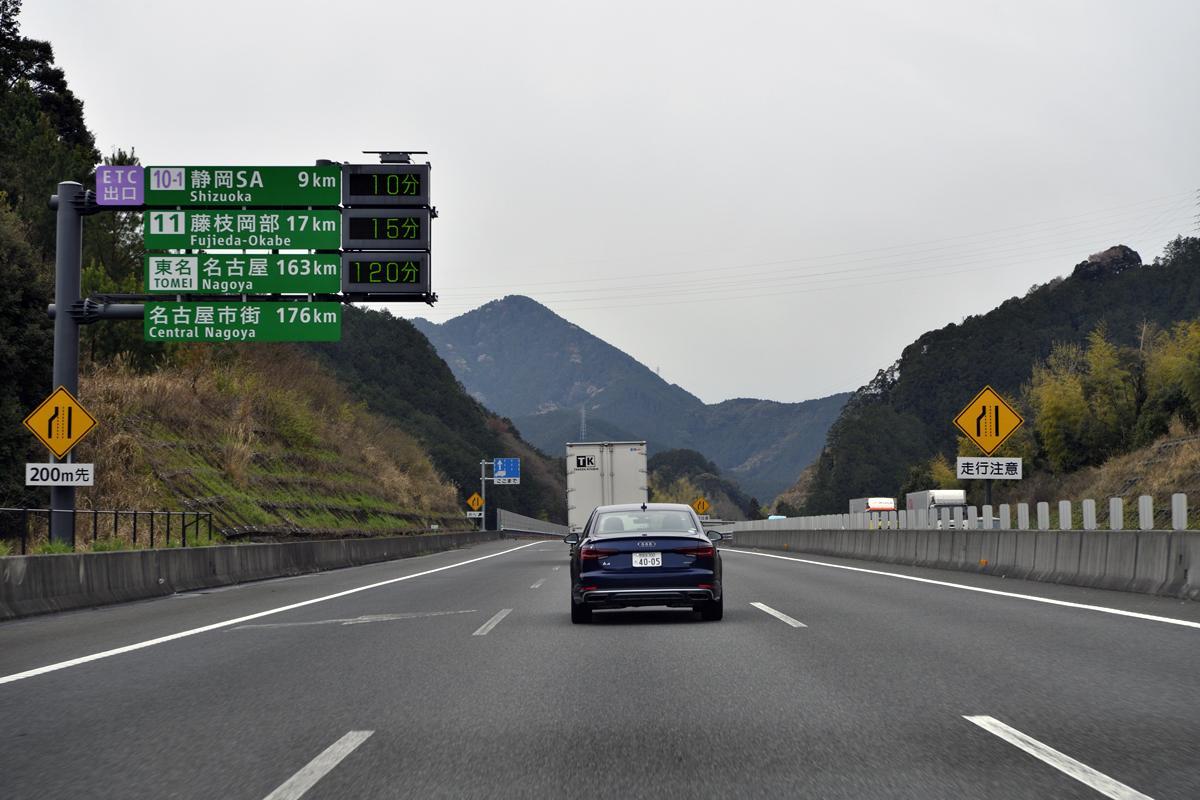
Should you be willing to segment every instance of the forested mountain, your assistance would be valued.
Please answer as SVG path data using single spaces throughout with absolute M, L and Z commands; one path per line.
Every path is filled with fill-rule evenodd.
M 516 486 L 489 487 L 489 500 L 517 513 L 559 521 L 566 519 L 565 464 L 536 451 L 515 432 L 511 423 L 494 415 L 463 391 L 450 370 L 425 337 L 408 322 L 385 312 L 348 308 L 344 310 L 341 342 L 308 344 L 370 409 L 384 416 L 424 445 L 435 465 L 460 487 L 464 498 L 479 488 L 480 460 L 498 457 L 522 457 L 522 483 Z
M 469 392 L 484 405 L 511 419 L 524 436 L 547 453 L 561 453 L 565 442 L 579 440 L 581 409 L 586 409 L 587 439 L 646 439 L 652 452 L 686 447 L 703 453 L 751 494 L 768 499 L 790 484 L 816 456 L 847 395 L 841 394 L 795 404 L 740 398 L 709 406 L 676 384 L 669 384 L 640 362 L 527 297 L 510 295 L 439 325 L 420 319 L 414 320 Z
M 719 467 L 696 450 L 678 449 L 657 453 L 648 460 L 648 481 L 651 502 L 674 502 L 690 504 L 702 496 L 712 505 L 709 515 L 715 518 L 729 520 L 758 519 L 761 515 L 757 499 L 749 497 L 733 482 L 721 477 Z
M 281 525 L 293 531 L 382 530 L 401 513 L 407 521 L 453 519 L 465 526 L 463 499 L 478 488 L 479 460 L 496 456 L 521 456 L 525 464 L 522 485 L 498 488 L 488 495 L 514 511 L 559 520 L 565 519 L 565 470 L 560 461 L 540 455 L 502 421 L 466 395 L 426 339 L 408 323 L 384 313 L 346 309 L 342 342 L 325 346 L 174 344 L 145 343 L 140 322 L 105 322 L 84 327 L 80 336 L 84 371 L 81 401 L 103 412 L 97 430 L 76 453 L 97 459 L 97 487 L 79 491 L 80 507 L 173 508 L 200 502 L 229 514 L 230 524 Z M 6 371 L 0 385 L 0 506 L 46 506 L 47 490 L 24 487 L 22 463 L 45 456 L 20 422 L 51 390 L 52 330 L 45 311 L 53 293 L 54 214 L 46 204 L 59 181 L 73 180 L 94 189 L 94 167 L 102 159 L 85 122 L 82 102 L 72 93 L 48 43 L 22 37 L 18 24 L 19 1 L 0 0 L 0 286 L 0 362 Z M 84 219 L 83 293 L 142 292 L 141 214 L 107 210 Z M 176 405 L 207 416 L 188 425 L 177 419 Z M 106 163 L 137 163 L 132 150 L 105 157 Z
M 991 312 L 925 334 L 903 349 L 899 359 L 854 394 L 830 432 L 813 474 L 807 477 L 802 510 L 811 513 L 844 511 L 849 497 L 896 494 L 912 488 L 910 470 L 939 455 L 951 459 L 959 446 L 951 420 L 985 383 L 1020 404 L 1025 401 L 1037 370 L 1057 346 L 1081 346 L 1098 332 L 1106 344 L 1141 350 L 1151 345 L 1157 330 L 1200 316 L 1200 239 L 1178 238 L 1151 264 L 1144 266 L 1138 254 L 1125 246 L 1113 247 L 1078 264 L 1071 275 L 1031 289 L 1024 297 L 1009 299 Z M 1036 425 L 1029 425 L 1012 445 L 1042 459 L 1055 447 L 1040 439 Z M 1146 400 L 1146 388 L 1136 369 L 1129 373 L 1128 390 Z M 1166 416 L 1159 414 L 1144 424 L 1165 431 Z M 1054 360 L 1047 368 L 1080 371 L 1065 364 L 1066 356 Z M 1106 365 L 1110 359 L 1102 347 L 1094 352 Z

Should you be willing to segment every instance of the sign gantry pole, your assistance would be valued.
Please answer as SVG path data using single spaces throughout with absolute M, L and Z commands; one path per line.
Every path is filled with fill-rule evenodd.
M 488 479 L 486 475 L 486 467 L 493 462 L 482 460 L 480 461 L 481 473 L 481 495 L 483 502 L 480 508 L 483 515 L 480 521 L 480 531 L 486 531 L 486 485 Z
M 55 306 L 59 309 L 68 312 L 81 301 L 82 221 L 87 196 L 84 188 L 79 182 L 67 181 L 58 183 L 57 193 L 50 201 L 57 213 Z M 51 391 L 61 386 L 73 395 L 78 395 L 79 324 L 72 313 L 58 313 L 54 317 L 53 376 Z M 50 489 L 50 541 L 70 543 L 74 537 L 75 486 L 57 485 Z M 52 463 L 70 462 L 69 452 L 63 460 L 54 455 Z

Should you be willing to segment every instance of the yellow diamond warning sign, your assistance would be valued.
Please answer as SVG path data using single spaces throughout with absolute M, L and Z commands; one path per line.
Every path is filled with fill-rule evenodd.
M 953 420 L 957 428 L 970 439 L 987 455 L 994 453 L 1004 441 L 1023 425 L 1024 421 L 1020 414 L 989 386 L 985 386 L 967 406 Z
M 699 497 L 691 504 L 693 509 L 695 510 L 697 514 L 702 516 L 707 514 L 711 507 L 711 505 L 707 499 L 703 497 Z
M 25 426 L 58 458 L 62 458 L 96 426 L 97 422 L 70 392 L 60 386 L 29 415 L 24 421 Z
M 484 505 L 484 501 L 480 494 L 477 492 L 471 495 L 467 500 L 467 504 L 472 510 L 477 511 Z

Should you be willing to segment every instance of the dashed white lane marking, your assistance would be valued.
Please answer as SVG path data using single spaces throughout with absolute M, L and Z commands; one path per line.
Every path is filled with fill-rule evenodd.
M 552 569 L 555 571 L 559 570 L 560 568 L 560 566 L 554 566 Z
M 1153 800 L 1149 796 L 1115 780 L 990 716 L 963 716 L 968 720 L 1049 765 L 1114 800 Z
M 280 623 L 262 623 L 237 626 L 229 630 L 265 629 L 340 624 L 341 625 L 354 625 L 371 623 L 472 613 L 477 610 L 470 610 L 429 612 L 396 613 L 390 614 L 366 615 L 352 618 Z
M 890 577 L 927 584 L 1054 605 L 1094 611 L 1127 617 L 1159 622 L 1200 629 L 1200 622 L 1179 619 L 1147 614 L 1108 607 L 1078 603 L 1031 595 L 1009 592 L 902 574 L 786 556 L 729 548 L 722 548 L 721 553 L 736 553 L 785 560 L 830 568 Z
M 760 602 L 752 602 L 749 604 L 795 628 L 803 628 L 808 626 L 803 623 Z
M 475 636 L 482 636 L 486 635 L 514 609 L 508 608 L 501 610 L 476 630 L 472 635 Z
M 533 546 L 533 544 L 526 544 L 475 558 L 412 574 L 398 577 L 287 605 L 179 632 L 132 644 L 0 677 L 0 685 L 122 654 L 210 631 L 237 625 L 244 622 L 369 590 L 467 565 L 500 556 Z
M 545 582 L 547 578 L 541 578 L 529 587 L 532 589 L 536 589 L 541 587 Z
M 264 800 L 296 800 L 301 797 L 321 779 L 373 734 L 373 731 L 350 731 L 321 753 L 283 784 L 270 793 Z

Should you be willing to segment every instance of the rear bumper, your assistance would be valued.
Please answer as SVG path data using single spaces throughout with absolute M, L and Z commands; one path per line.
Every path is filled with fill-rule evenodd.
M 575 602 L 594 608 L 620 608 L 646 606 L 690 607 L 698 603 L 712 601 L 719 597 L 719 593 L 711 589 L 676 587 L 617 589 L 597 589 L 576 593 Z

